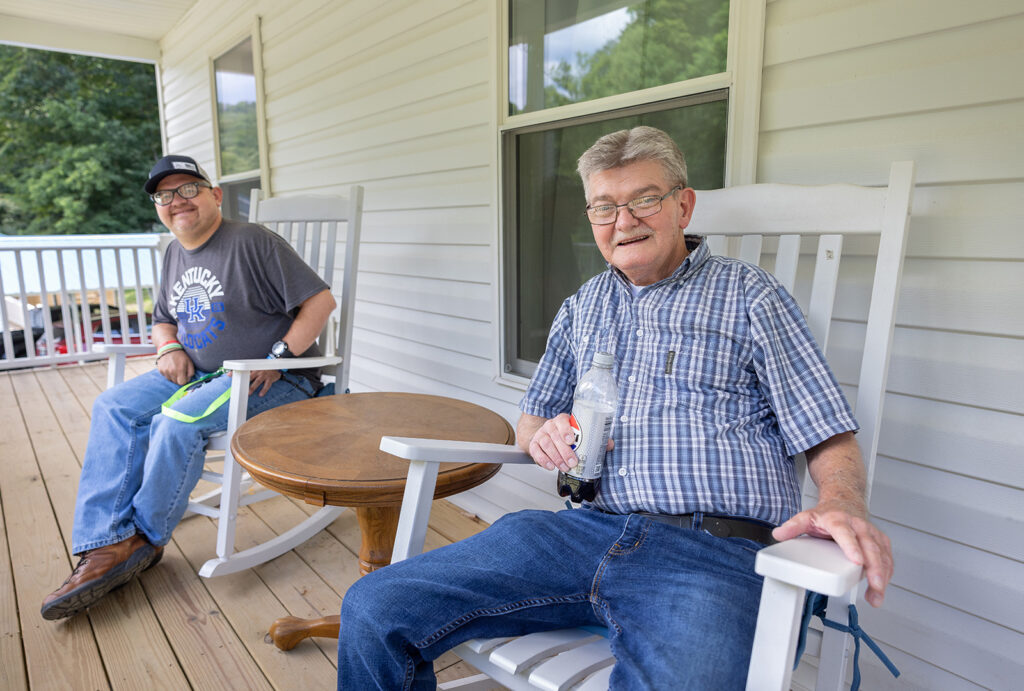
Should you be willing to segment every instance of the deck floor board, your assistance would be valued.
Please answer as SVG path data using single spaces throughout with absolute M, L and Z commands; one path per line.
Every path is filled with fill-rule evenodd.
M 38 613 L 42 598 L 64 580 L 77 560 L 70 553 L 72 515 L 82 459 L 87 445 L 91 406 L 107 382 L 105 365 L 98 363 L 0 373 L 0 584 L 0 689 L 207 689 L 236 688 L 285 690 L 334 687 L 336 642 L 324 639 L 304 642 L 291 652 L 279 651 L 265 639 L 268 626 L 278 616 L 318 617 L 337 612 L 345 591 L 358 577 L 359 528 L 353 511 L 344 511 L 327 529 L 289 553 L 249 571 L 211 579 L 200 578 L 196 570 L 213 555 L 216 526 L 210 518 L 191 515 L 179 525 L 161 563 L 83 614 L 61 622 L 45 622 Z M 240 549 L 285 531 L 316 508 L 288 498 L 279 497 L 240 509 L 237 544 Z M 487 525 L 444 501 L 437 501 L 427 538 L 428 550 L 477 532 Z M 441 681 L 473 671 L 448 654 L 434 664 Z M 126 370 L 131 377 L 152 369 L 152 359 L 131 359 Z

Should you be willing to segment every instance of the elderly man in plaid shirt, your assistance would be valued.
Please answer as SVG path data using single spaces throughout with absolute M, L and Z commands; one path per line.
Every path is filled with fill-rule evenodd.
M 616 661 L 610 687 L 633 689 L 733 689 L 745 682 L 762 585 L 752 566 L 758 548 L 805 533 L 833 537 L 850 559 L 866 567 L 868 603 L 879 606 L 893 569 L 889 539 L 868 521 L 863 463 L 853 434 L 858 425 L 792 297 L 771 275 L 747 263 L 710 255 L 704 239 L 685 235 L 697 197 L 688 186 L 684 158 L 668 134 L 646 126 L 602 136 L 578 161 L 595 240 L 609 267 L 564 302 L 552 325 L 546 350 L 520 406 L 517 442 L 541 467 L 566 471 L 577 463 L 568 417 L 576 384 L 598 351 L 614 353 L 619 399 L 599 492 L 579 510 L 518 512 L 504 517 L 474 537 L 372 573 L 351 587 L 344 600 L 339 648 L 338 688 L 433 688 L 432 659 L 470 638 L 509 636 L 569 626 L 605 625 Z M 802 513 L 792 457 L 804 451 L 819 492 L 819 504 Z

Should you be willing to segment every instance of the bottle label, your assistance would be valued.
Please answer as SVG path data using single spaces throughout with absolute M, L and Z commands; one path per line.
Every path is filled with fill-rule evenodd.
M 601 476 L 602 468 L 613 419 L 613 411 L 602 411 L 590 406 L 575 405 L 569 420 L 574 436 L 574 440 L 571 446 L 580 462 L 566 473 L 585 480 L 592 480 Z

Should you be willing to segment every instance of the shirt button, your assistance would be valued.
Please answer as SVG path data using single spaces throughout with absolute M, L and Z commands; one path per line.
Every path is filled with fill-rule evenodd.
M 628 377 L 628 381 L 631 382 L 631 383 L 636 381 L 636 377 L 633 375 L 631 375 Z
M 622 415 L 620 418 L 620 422 L 624 423 L 627 422 L 627 418 L 628 419 L 626 415 Z
M 628 473 L 627 469 L 625 468 L 621 468 L 618 470 L 618 474 L 623 477 L 625 477 Z
M 637 329 L 636 333 L 638 337 L 639 336 L 642 336 L 643 332 L 643 329 Z

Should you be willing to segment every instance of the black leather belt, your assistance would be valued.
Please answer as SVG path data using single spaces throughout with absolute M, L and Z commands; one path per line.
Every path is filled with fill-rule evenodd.
M 705 514 L 692 514 L 672 515 L 637 512 L 637 514 L 653 520 L 686 529 L 702 530 L 716 537 L 738 537 L 752 540 L 765 545 L 775 544 L 776 540 L 771 535 L 773 528 L 770 524 L 751 519 L 730 517 Z

